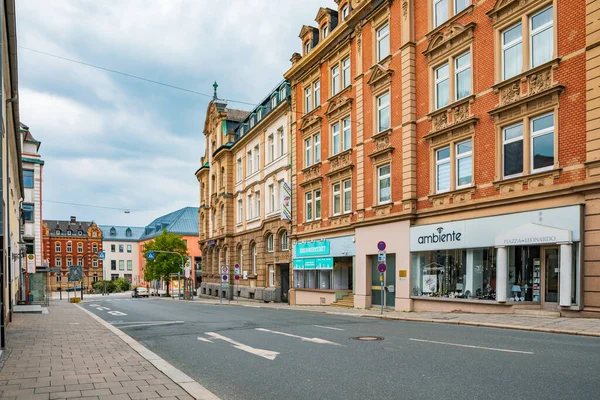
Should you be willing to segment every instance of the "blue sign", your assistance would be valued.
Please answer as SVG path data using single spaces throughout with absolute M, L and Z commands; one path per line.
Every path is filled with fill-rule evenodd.
M 327 239 L 322 241 L 308 242 L 296 244 L 296 257 L 306 257 L 315 256 L 330 255 L 330 243 Z
M 103 252 L 98 252 L 98 259 L 101 260 L 105 260 L 105 252 L 101 251 Z
M 334 261 L 333 263 L 333 258 L 329 258 L 303 259 L 293 259 L 293 269 L 297 270 L 308 269 L 333 269 Z
M 383 241 L 379 241 L 377 245 L 378 250 L 380 251 L 384 251 L 386 248 L 386 243 Z
M 146 254 L 146 256 L 147 260 L 151 261 L 155 259 L 155 255 L 153 251 L 148 251 Z

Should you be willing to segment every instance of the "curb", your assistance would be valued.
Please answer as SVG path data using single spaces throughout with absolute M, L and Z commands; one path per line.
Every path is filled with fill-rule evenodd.
M 500 324 L 481 322 L 450 320 L 445 320 L 426 318 L 413 318 L 389 315 L 365 314 L 354 314 L 341 312 L 312 310 L 298 308 L 266 307 L 259 305 L 231 304 L 209 303 L 199 303 L 197 304 L 202 304 L 228 306 L 232 306 L 267 309 L 306 312 L 353 317 L 363 318 L 395 320 L 402 321 L 424 323 L 432 323 L 471 326 L 526 331 L 563 334 L 592 337 L 600 337 L 600 332 L 590 332 L 541 327 L 532 327 L 517 325 Z
M 193 379 L 163 359 L 155 353 L 148 349 L 131 337 L 80 305 L 74 304 L 79 308 L 85 312 L 102 325 L 116 335 L 128 345 L 142 357 L 148 361 L 175 383 L 177 384 L 191 396 L 198 400 L 219 400 L 221 399 Z

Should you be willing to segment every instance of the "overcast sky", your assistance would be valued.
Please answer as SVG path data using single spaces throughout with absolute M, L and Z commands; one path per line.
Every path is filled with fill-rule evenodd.
M 194 175 L 205 146 L 202 130 L 208 98 L 136 80 L 19 48 L 19 73 L 21 121 L 29 126 L 34 137 L 42 142 L 40 151 L 44 160 L 43 200 L 105 206 L 132 210 L 130 214 L 115 210 L 74 206 L 43 202 L 43 219 L 68 219 L 72 214 L 83 220 L 93 220 L 100 224 L 142 226 L 159 216 L 186 206 L 199 206 L 199 187 Z M 334 0 L 102 0 L 18 0 L 17 5 L 18 45 L 205 93 L 212 94 L 212 83 L 216 80 L 219 85 L 219 97 L 257 103 L 282 80 L 282 75 L 291 66 L 289 58 L 302 47 L 298 36 L 303 24 L 313 24 L 320 6 L 336 7 Z M 247 109 L 251 106 L 231 103 L 229 107 Z

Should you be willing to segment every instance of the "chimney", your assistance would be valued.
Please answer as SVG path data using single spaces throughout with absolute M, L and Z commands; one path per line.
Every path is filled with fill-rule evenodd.
M 76 216 L 71 216 L 70 219 L 70 223 L 75 224 L 76 222 Z

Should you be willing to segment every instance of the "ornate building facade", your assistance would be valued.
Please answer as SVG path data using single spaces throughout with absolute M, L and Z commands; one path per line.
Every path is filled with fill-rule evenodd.
M 290 275 L 289 240 L 288 242 L 290 208 L 286 209 L 282 207 L 285 198 L 290 196 L 289 85 L 284 81 L 266 96 L 256 108 L 249 112 L 227 108 L 226 103 L 217 99 L 216 94 L 207 111 L 204 129 L 206 141 L 206 153 L 196 174 L 200 187 L 199 242 L 203 255 L 201 294 L 220 296 L 236 296 L 271 301 L 287 301 Z M 221 284 L 224 274 L 231 283 L 230 289 L 223 289 Z M 239 266 L 238 280 L 235 280 L 235 265 Z

